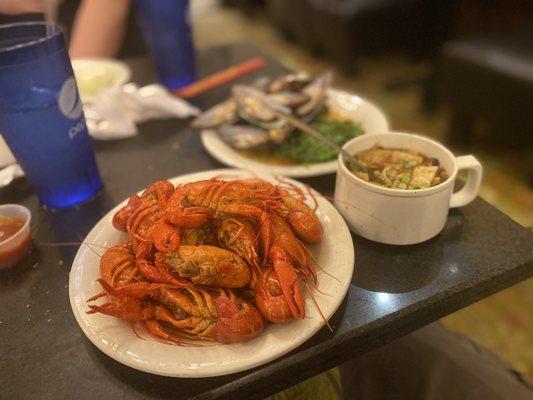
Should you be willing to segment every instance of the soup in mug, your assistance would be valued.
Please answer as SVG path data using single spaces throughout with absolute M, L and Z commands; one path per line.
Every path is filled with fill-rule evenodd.
M 427 188 L 438 185 L 448 179 L 448 175 L 445 169 L 441 167 L 438 159 L 428 157 L 415 150 L 409 149 L 384 148 L 376 144 L 373 148 L 353 154 L 360 163 L 360 170 L 355 170 L 348 165 L 350 169 L 357 177 L 375 185 L 388 188 L 405 190 L 406 189 L 414 190 Z

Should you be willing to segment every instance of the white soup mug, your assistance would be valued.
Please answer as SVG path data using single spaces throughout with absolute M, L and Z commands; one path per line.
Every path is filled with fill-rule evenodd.
M 445 225 L 449 209 L 464 206 L 474 200 L 478 192 L 482 175 L 482 167 L 478 160 L 471 155 L 455 157 L 447 148 L 435 141 L 423 136 L 405 133 L 390 132 L 368 135 L 362 135 L 347 142 L 343 147 L 351 155 L 369 149 L 376 145 L 386 148 L 395 148 L 416 150 L 425 156 L 438 159 L 441 167 L 445 169 L 449 177 L 446 181 L 429 188 L 414 190 L 391 189 L 375 185 L 357 177 L 348 169 L 341 154 L 338 158 L 338 168 L 335 192 L 335 205 L 347 222 L 353 232 L 368 239 L 386 244 L 405 245 L 423 242 L 437 235 Z M 464 169 L 469 171 L 464 187 L 453 194 L 454 185 L 458 171 Z

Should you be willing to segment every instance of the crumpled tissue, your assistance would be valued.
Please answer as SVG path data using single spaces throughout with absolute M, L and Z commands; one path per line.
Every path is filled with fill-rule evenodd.
M 0 188 L 7 186 L 15 179 L 25 175 L 21 168 L 16 162 L 15 158 L 8 147 L 4 140 L 0 134 L 0 167 L 3 167 L 0 170 Z
M 156 84 L 140 87 L 132 82 L 122 86 L 103 89 L 91 100 L 83 106 L 89 134 L 94 138 L 100 140 L 109 140 L 127 138 L 137 135 L 138 131 L 136 124 L 150 119 L 175 118 L 185 118 L 198 115 L 200 110 L 186 101 L 170 94 L 163 86 Z
M 24 173 L 19 164 L 12 164 L 0 170 L 0 188 L 7 186 L 16 178 L 24 176 Z

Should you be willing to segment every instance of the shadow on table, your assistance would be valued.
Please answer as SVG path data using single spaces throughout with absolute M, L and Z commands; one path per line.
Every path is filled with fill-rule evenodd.
M 118 381 L 130 388 L 146 397 L 152 398 L 169 399 L 185 399 L 193 397 L 208 390 L 233 380 L 232 376 L 209 378 L 189 379 L 159 376 L 139 371 L 119 363 L 102 352 L 97 348 L 85 337 L 84 342 L 88 354 L 94 363 L 94 367 L 103 370 L 106 375 L 110 375 Z
M 348 300 L 348 297 L 346 296 L 337 310 L 329 320 L 329 323 L 334 332 L 335 332 L 337 328 L 342 322 L 345 312 Z M 323 340 L 327 340 L 332 334 L 330 330 L 326 327 L 324 327 L 311 338 L 309 342 L 305 342 L 307 343 L 311 342 L 315 343 Z M 304 343 L 302 346 L 303 347 L 307 345 Z
M 336 174 L 330 174 L 322 176 L 311 177 L 296 179 L 298 180 L 312 187 L 312 188 L 328 198 L 328 200 L 332 200 L 331 196 L 332 197 L 334 193 L 335 186 Z
M 373 242 L 353 234 L 354 242 L 356 249 L 356 265 L 352 282 L 356 286 L 370 291 L 390 293 L 405 293 L 418 290 L 433 282 L 445 265 L 443 259 L 445 245 L 450 242 L 451 238 L 459 238 L 462 234 L 464 219 L 459 211 L 454 211 L 448 218 L 446 225 L 441 233 L 432 239 L 416 245 L 400 246 L 389 245 Z M 365 253 L 357 252 L 358 245 L 364 245 Z
M 8 268 L 0 269 L 0 289 L 8 288 L 12 289 L 15 287 L 25 283 L 28 275 L 32 272 L 33 268 L 41 259 L 39 247 L 38 249 L 34 244 L 29 253 L 18 263 Z
M 461 239 L 465 220 L 460 209 L 452 209 L 450 213 L 445 226 L 440 234 L 430 240 L 416 245 L 402 246 L 387 245 L 371 241 L 352 233 L 355 248 L 356 260 L 352 284 L 366 290 L 377 292 L 392 293 L 407 293 L 423 288 L 435 280 L 443 268 L 444 251 L 446 246 Z M 324 176 L 299 179 L 321 193 L 329 200 L 333 200 L 336 175 L 332 174 Z M 358 252 L 359 247 L 364 248 L 364 252 Z M 458 182 L 458 190 L 462 182 Z
M 369 291 L 391 293 L 405 293 L 417 290 L 431 283 L 436 278 L 443 267 L 443 257 L 444 247 L 447 242 L 458 240 L 462 235 L 464 220 L 460 210 L 451 210 L 446 224 L 442 232 L 434 238 L 421 244 L 405 246 L 393 246 L 370 241 L 352 233 L 355 247 L 356 264 L 352 281 L 354 285 Z M 321 177 L 305 178 L 301 180 L 320 192 L 330 200 L 333 200 L 336 175 L 332 174 Z M 359 247 L 364 248 L 364 252 L 358 252 Z
M 242 373 L 238 373 L 220 377 L 191 379 L 159 376 L 139 371 L 124 365 L 116 361 L 102 352 L 86 338 L 84 338 L 84 344 L 95 368 L 102 369 L 105 374 L 109 374 L 118 381 L 147 397 L 165 399 L 187 399 L 201 394 L 233 381 L 239 377 Z M 328 339 L 332 334 L 325 326 L 311 338 L 296 349 L 290 352 L 287 356 L 304 349 L 312 347 L 316 344 Z M 342 320 L 348 299 L 345 298 L 338 310 L 329 321 L 334 331 Z M 255 370 L 251 370 L 247 372 L 252 372 Z

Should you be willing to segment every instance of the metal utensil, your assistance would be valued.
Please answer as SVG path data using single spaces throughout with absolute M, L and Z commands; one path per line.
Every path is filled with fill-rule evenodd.
M 353 156 L 343 149 L 327 136 L 312 127 L 306 123 L 295 117 L 291 115 L 285 114 L 281 112 L 274 110 L 276 114 L 279 118 L 284 120 L 294 127 L 308 134 L 314 138 L 322 142 L 328 146 L 342 155 L 345 161 L 349 166 L 358 171 L 364 171 L 365 169 L 362 163 Z

